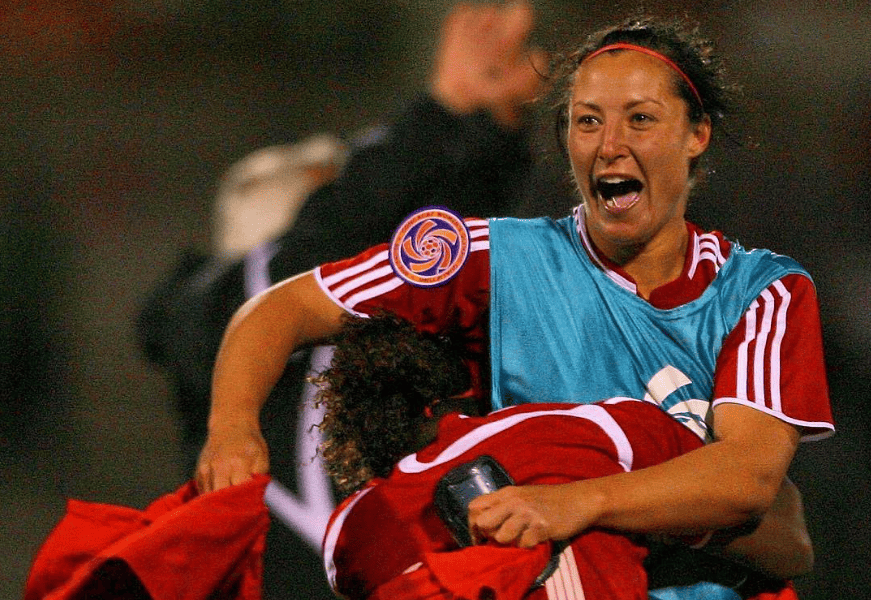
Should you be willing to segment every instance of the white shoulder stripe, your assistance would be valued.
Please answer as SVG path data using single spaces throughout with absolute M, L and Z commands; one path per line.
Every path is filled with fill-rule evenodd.
M 343 270 L 323 279 L 324 286 L 330 287 L 341 281 L 365 271 L 382 262 L 388 261 L 388 252 L 386 250 L 377 254 L 370 259 L 364 262 L 349 268 Z
M 342 285 L 331 290 L 337 297 L 341 298 L 349 294 L 355 290 L 375 280 L 390 275 L 393 271 L 389 264 L 381 267 L 364 273 L 348 281 Z
M 321 271 L 321 267 L 319 266 L 314 269 L 315 279 L 322 292 L 332 301 L 343 310 L 348 311 L 347 307 L 343 303 L 340 299 L 333 294 L 328 286 L 324 282 Z M 361 315 L 357 314 L 357 316 L 364 316 L 366 315 Z
M 408 455 L 398 463 L 399 470 L 408 473 L 419 473 L 428 469 L 453 460 L 485 440 L 517 424 L 532 418 L 555 415 L 587 419 L 597 424 L 611 439 L 617 450 L 619 463 L 624 470 L 630 471 L 634 460 L 633 449 L 625 433 L 613 417 L 602 406 L 590 405 L 581 405 L 570 409 L 537 411 L 521 413 L 488 423 L 473 430 L 455 441 L 446 448 L 431 462 L 425 463 L 418 461 L 416 454 Z
M 745 332 L 744 339 L 739 346 L 736 369 L 736 394 L 740 399 L 747 400 L 747 379 L 748 375 L 747 370 L 747 349 L 755 334 L 756 326 L 755 322 L 756 318 L 756 309 L 759 304 L 755 299 L 750 305 L 744 315 L 745 325 Z
M 688 272 L 688 278 L 692 280 L 700 263 L 704 260 L 710 260 L 715 266 L 715 271 L 718 272 L 721 266 L 726 262 L 720 247 L 719 240 L 714 234 L 708 233 L 704 234 L 694 234 L 693 245 L 693 256 L 690 268 Z
M 777 411 L 782 409 L 780 393 L 781 369 L 781 344 L 787 328 L 787 313 L 791 300 L 791 295 L 784 284 L 779 279 L 772 286 L 780 295 L 782 300 L 776 316 L 775 334 L 772 342 L 771 355 L 770 375 L 771 383 L 771 408 Z
M 356 305 L 391 291 L 403 285 L 403 280 L 397 277 L 390 263 L 389 250 L 384 250 L 371 257 L 364 262 L 347 267 L 328 276 L 322 274 L 321 267 L 317 267 L 314 272 L 319 285 L 327 296 L 346 311 L 363 316 L 367 316 L 353 310 Z M 465 223 L 472 227 L 469 231 L 471 241 L 469 245 L 469 252 L 485 251 L 489 250 L 489 221 L 481 219 L 474 219 Z M 380 278 L 385 280 L 375 284 Z
M 397 277 L 393 277 L 378 285 L 367 288 L 362 291 L 352 295 L 345 300 L 345 305 L 349 310 L 353 310 L 356 305 L 369 299 L 374 298 L 393 290 L 402 285 L 403 281 Z
M 762 302 L 762 320 L 758 321 L 753 358 L 753 385 L 754 399 L 760 403 L 765 403 L 766 395 L 766 386 L 765 354 L 768 338 L 771 332 L 774 310 L 774 297 L 767 288 L 760 295 Z
M 695 273 L 697 267 L 700 261 L 699 252 L 700 250 L 698 240 L 698 234 L 694 233 L 692 243 L 692 250 L 693 256 L 690 268 L 688 272 L 688 278 L 692 279 Z
M 738 347 L 736 378 L 736 395 L 738 399 L 753 402 L 777 412 L 782 409 L 782 400 L 780 395 L 781 381 L 781 345 L 788 326 L 788 311 L 791 300 L 791 294 L 784 284 L 778 280 L 761 293 L 750 305 L 744 315 L 745 326 L 744 339 Z

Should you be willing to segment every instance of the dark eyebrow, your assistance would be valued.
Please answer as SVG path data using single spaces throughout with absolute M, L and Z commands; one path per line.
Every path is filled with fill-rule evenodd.
M 658 106 L 663 106 L 663 103 L 655 99 L 646 97 L 639 99 L 633 100 L 627 103 L 623 108 L 629 110 L 635 108 L 640 105 L 648 103 L 654 104 Z M 579 101 L 572 103 L 572 108 L 580 106 L 598 112 L 602 112 L 601 107 L 596 103 L 579 100 Z
M 577 101 L 572 104 L 572 108 L 579 106 L 581 106 L 594 111 L 602 112 L 601 107 L 596 104 L 582 101 Z
M 644 98 L 628 102 L 625 106 L 626 109 L 631 109 L 636 107 L 642 104 L 650 103 L 654 104 L 658 106 L 664 106 L 662 102 L 652 98 Z

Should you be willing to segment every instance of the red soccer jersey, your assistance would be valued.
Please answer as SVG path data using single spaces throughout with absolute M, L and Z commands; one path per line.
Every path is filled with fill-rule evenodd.
M 491 545 L 459 549 L 434 509 L 433 498 L 437 482 L 451 469 L 486 453 L 503 465 L 517 484 L 561 483 L 647 467 L 701 446 L 701 440 L 652 404 L 629 400 L 608 405 L 532 404 L 511 407 L 477 419 L 453 414 L 441 419 L 437 440 L 422 451 L 402 459 L 387 480 L 377 480 L 344 501 L 334 513 L 325 537 L 324 550 L 327 573 L 335 591 L 350 598 L 478 598 L 484 588 L 491 588 L 498 599 L 521 598 L 549 559 L 550 546 L 545 544 L 531 550 Z M 586 598 L 647 599 L 647 582 L 642 562 L 647 550 L 627 536 L 592 530 L 576 538 L 564 556 L 556 576 L 534 597 L 549 598 L 547 588 L 564 587 L 562 599 Z
M 825 437 L 833 431 L 817 298 L 813 284 L 805 275 L 786 275 L 770 285 L 747 309 L 743 317 L 724 342 L 715 367 L 712 406 L 722 403 L 740 403 L 757 409 L 800 427 L 803 441 Z M 417 287 L 400 278 L 391 265 L 389 243 L 377 246 L 351 259 L 319 266 L 315 272 L 323 291 L 347 311 L 359 315 L 369 315 L 381 310 L 389 310 L 417 324 L 422 330 L 436 331 L 458 326 L 466 334 L 470 349 L 482 354 L 486 351 L 489 299 L 489 228 L 486 219 L 465 219 L 471 242 L 464 264 L 451 279 L 433 287 Z M 673 309 L 699 298 L 715 278 L 731 251 L 731 244 L 720 232 L 706 232 L 688 222 L 689 242 L 683 271 L 679 278 L 654 290 L 648 300 L 652 305 L 663 310 Z M 575 210 L 578 233 L 590 259 L 604 271 L 615 284 L 636 293 L 636 286 L 628 274 L 599 254 L 586 236 L 582 211 Z M 522 269 L 524 257 L 517 257 Z

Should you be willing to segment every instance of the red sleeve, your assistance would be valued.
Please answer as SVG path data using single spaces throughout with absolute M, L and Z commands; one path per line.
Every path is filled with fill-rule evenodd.
M 713 406 L 725 402 L 746 405 L 770 414 L 801 428 L 803 441 L 825 438 L 834 431 L 823 352 L 823 345 L 817 298 L 812 282 L 806 276 L 793 274 L 776 281 L 759 295 L 727 338 L 719 356 L 715 376 Z
M 404 280 L 390 262 L 390 244 L 383 244 L 372 248 L 353 258 L 323 265 L 315 269 L 315 275 L 322 290 L 347 312 L 362 316 L 369 316 L 380 310 L 387 310 L 415 323 L 423 330 L 442 331 L 453 326 L 458 326 L 469 333 L 470 338 L 483 341 L 487 325 L 484 317 L 489 304 L 489 230 L 487 221 L 480 219 L 464 219 L 471 241 L 465 261 L 453 275 L 438 285 L 426 287 L 417 286 Z

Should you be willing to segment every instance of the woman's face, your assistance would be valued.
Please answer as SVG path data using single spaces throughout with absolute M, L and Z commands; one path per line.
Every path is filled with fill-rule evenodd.
M 690 161 L 704 152 L 710 139 L 710 123 L 706 118 L 700 125 L 689 122 L 687 104 L 677 93 L 675 82 L 676 75 L 666 63 L 640 52 L 624 50 L 599 55 L 582 64 L 575 74 L 570 102 L 567 147 L 575 180 L 584 199 L 588 232 L 596 246 L 610 257 L 620 262 L 646 248 L 683 243 L 685 232 L 684 215 L 690 187 Z

